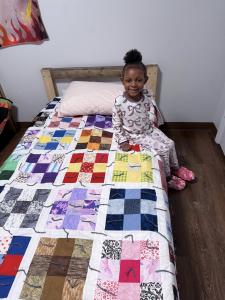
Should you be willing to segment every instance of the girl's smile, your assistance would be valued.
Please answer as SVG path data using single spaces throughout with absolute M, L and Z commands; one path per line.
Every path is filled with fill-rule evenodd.
M 141 93 L 146 82 L 147 81 L 144 74 L 143 70 L 138 67 L 134 66 L 135 67 L 130 67 L 126 69 L 123 77 L 122 80 L 123 86 L 124 84 L 125 91 L 128 97 L 133 101 L 138 101 L 140 100 L 142 95 Z

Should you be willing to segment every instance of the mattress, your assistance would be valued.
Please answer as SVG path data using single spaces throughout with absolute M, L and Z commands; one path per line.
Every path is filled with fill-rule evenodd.
M 142 151 L 139 145 L 133 145 L 131 151 L 126 153 L 119 151 L 113 138 L 112 121 L 111 116 L 94 115 L 58 118 L 57 109 L 61 98 L 54 98 L 36 117 L 13 152 L 0 169 L 0 299 L 83 299 L 88 300 L 145 299 L 178 299 L 174 250 L 165 178 L 161 161 L 157 153 Z

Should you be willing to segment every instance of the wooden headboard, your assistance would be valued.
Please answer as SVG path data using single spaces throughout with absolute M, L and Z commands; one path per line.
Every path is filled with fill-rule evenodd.
M 119 80 L 121 73 L 123 67 L 119 66 L 107 67 L 88 67 L 80 68 L 82 67 L 70 68 L 43 68 L 41 71 L 44 83 L 47 96 L 49 100 L 59 95 L 57 87 L 57 82 L 65 80 L 73 81 L 78 80 L 87 81 L 94 80 L 98 81 L 104 78 L 116 78 Z M 151 89 L 156 99 L 157 99 L 157 79 L 159 71 L 158 65 L 147 65 L 147 72 L 149 79 L 146 85 Z

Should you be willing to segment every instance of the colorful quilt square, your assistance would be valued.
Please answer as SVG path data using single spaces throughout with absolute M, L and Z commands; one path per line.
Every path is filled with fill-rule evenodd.
M 83 162 L 81 166 L 81 167 L 80 171 L 86 173 L 91 173 L 93 172 L 94 164 L 95 163 Z
M 29 206 L 30 206 L 30 202 L 21 201 L 17 201 L 14 206 L 12 210 L 12 213 L 21 213 L 26 214 L 27 211 Z
M 127 199 L 125 200 L 124 209 L 124 214 L 140 214 L 140 199 Z
M 162 288 L 162 284 L 158 282 L 150 282 L 148 283 L 141 283 L 141 292 L 140 299 L 156 299 L 161 300 L 165 299 L 163 297 Z
M 90 231 L 94 230 L 96 225 L 96 221 L 101 194 L 101 189 L 93 189 L 77 188 L 72 190 L 59 190 L 54 196 L 54 202 L 51 209 L 46 226 L 47 229 L 61 229 L 63 228 L 68 229 Z
M 13 174 L 21 158 L 21 156 L 15 152 L 8 157 L 8 158 L 3 164 L 0 168 L 0 180 L 9 180 Z
M 61 137 L 65 136 L 66 132 L 65 130 L 56 130 L 53 134 L 52 136 L 55 137 Z
M 0 287 L 1 285 L 0 292 L 0 299 L 4 298 L 8 298 L 7 297 L 9 293 L 15 278 L 15 276 L 1 276 L 0 274 Z
M 41 130 L 36 130 L 28 129 L 25 133 L 21 140 L 20 141 L 16 148 L 17 152 L 19 150 L 26 150 L 30 149 L 30 148 L 32 144 L 36 138 L 40 131 Z
M 133 260 L 139 260 L 141 257 L 141 244 L 139 243 L 133 243 L 132 241 L 124 240 L 122 243 L 122 250 L 121 259 L 124 260 L 132 259 Z M 131 251 L 132 248 L 132 253 Z
M 146 214 L 141 214 L 141 229 L 143 230 L 158 231 L 158 224 L 157 217 L 156 215 Z
M 155 207 L 156 199 L 156 192 L 152 189 L 110 189 L 109 201 L 109 205 L 107 211 L 105 230 L 143 230 L 158 231 L 158 221 Z
M 74 128 L 78 128 L 82 119 L 82 117 L 60 117 L 59 118 L 58 113 L 55 113 L 52 118 L 48 126 L 50 128 L 55 128 L 57 127 L 61 129 Z
M 31 126 L 39 127 L 43 127 L 50 114 L 50 112 L 40 112 L 35 118 L 31 124 Z
M 4 255 L 3 260 L 0 265 L 0 298 L 7 298 L 8 296 L 19 268 L 21 262 L 25 253 L 27 248 L 30 241 L 30 237 L 15 236 L 11 237 L 1 237 L 1 241 L 6 241 L 7 247 L 6 253 Z
M 15 181 L 25 183 L 31 184 L 42 183 L 54 183 L 64 159 L 65 155 L 63 154 L 50 154 L 46 153 L 48 154 L 30 154 L 27 158 L 25 163 L 21 166 L 19 175 L 15 179 Z
M 106 221 L 105 229 L 108 230 L 123 230 L 124 220 L 124 215 L 116 214 L 107 214 Z
M 57 148 L 59 144 L 58 142 L 48 142 L 44 148 L 44 150 L 53 150 L 57 149 Z
M 76 132 L 75 130 L 58 130 L 52 131 L 44 130 L 38 141 L 34 147 L 34 149 L 41 150 L 50 150 L 63 149 L 67 150 L 72 142 Z
M 0 272 L 1 276 L 15 276 L 17 274 L 17 270 L 18 270 L 20 264 L 23 257 L 20 255 L 14 255 L 6 254 L 4 257 L 3 263 L 0 266 Z
M 140 260 L 121 260 L 120 263 L 120 267 L 119 282 L 140 283 Z
M 112 181 L 117 182 L 147 182 L 152 183 L 153 181 L 152 167 L 151 158 L 148 154 L 132 153 L 119 153 L 117 152 L 116 154 L 114 167 Z
M 82 132 L 80 137 L 76 146 L 76 149 L 80 149 L 99 150 L 109 150 L 111 146 L 113 133 L 104 130 L 96 129 L 84 129 Z
M 94 300 L 111 299 L 123 300 L 126 299 L 156 299 L 155 296 L 162 300 L 163 298 L 161 282 L 161 276 L 159 272 L 156 272 L 160 267 L 159 257 L 154 255 L 154 246 L 160 246 L 158 241 L 147 241 L 142 240 L 138 241 L 118 240 L 104 240 L 102 247 L 102 252 L 99 273 L 95 293 Z M 143 257 L 143 250 L 145 251 L 145 255 Z
M 108 154 L 100 153 L 76 153 L 72 155 L 69 166 L 68 167 L 68 172 L 64 176 L 63 183 L 74 183 L 78 181 L 82 182 L 83 184 L 94 183 L 103 183 L 105 179 L 105 174 L 107 166 L 108 156 Z
M 0 237 L 0 254 L 3 255 L 7 253 L 11 242 L 12 238 L 11 236 L 7 237 Z
M 139 230 L 143 229 L 141 227 L 141 218 L 140 214 L 126 214 L 125 213 L 124 218 L 123 230 Z
M 89 115 L 87 118 L 86 122 L 85 127 L 95 127 L 103 129 L 112 128 L 112 116 L 94 115 Z
M 76 153 L 72 155 L 70 163 L 82 163 L 82 162 L 84 158 L 84 153 Z
M 70 238 L 72 239 L 61 238 L 57 239 L 49 238 L 41 238 L 31 263 L 20 297 L 22 299 L 36 299 L 34 300 L 43 299 L 66 299 L 65 294 L 68 299 L 82 299 L 82 294 L 88 268 L 92 246 L 92 240 L 78 239 Z M 32 288 L 34 285 L 40 287 L 37 289 Z
M 35 227 L 44 204 L 46 201 L 51 191 L 47 189 L 39 189 L 35 190 L 29 189 L 19 189 L 11 187 L 4 197 L 0 204 L 0 210 L 2 214 L 2 218 L 0 218 L 0 222 L 1 226 L 7 225 L 6 227 L 10 226 L 10 228 L 15 228 L 19 227 L 24 228 L 33 228 Z
M 40 154 L 30 154 L 27 159 L 26 162 L 29 163 L 37 163 L 40 157 Z
M 37 163 L 34 167 L 32 171 L 34 173 L 45 173 L 47 170 L 49 166 L 49 164 L 45 163 Z

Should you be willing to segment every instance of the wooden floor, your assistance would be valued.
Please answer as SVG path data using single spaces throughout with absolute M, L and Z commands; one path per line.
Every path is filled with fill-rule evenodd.
M 181 300 L 225 300 L 225 159 L 220 148 L 214 143 L 215 132 L 210 129 L 170 129 L 166 132 L 175 141 L 178 155 L 183 163 L 195 171 L 198 178 L 198 182 L 190 185 L 182 192 L 169 192 L 172 225 L 177 259 L 177 278 L 180 295 Z M 12 142 L 0 153 L 0 165 L 11 152 L 18 142 L 24 131 L 23 128 L 14 138 Z
M 176 252 L 178 280 L 178 285 L 181 300 L 225 300 L 225 158 L 220 147 L 214 143 L 215 133 L 209 129 L 187 130 L 171 129 L 167 134 L 175 141 L 178 154 L 183 162 L 196 173 L 198 180 L 196 184 L 190 184 L 183 192 L 170 192 L 169 196 L 172 226 Z

